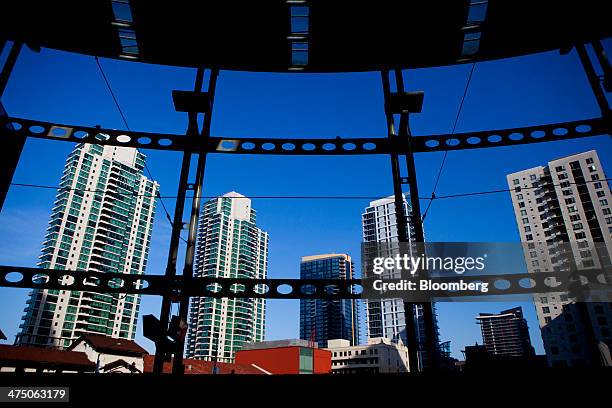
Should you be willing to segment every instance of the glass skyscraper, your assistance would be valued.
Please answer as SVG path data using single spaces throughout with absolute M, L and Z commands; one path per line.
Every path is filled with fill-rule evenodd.
M 351 345 L 357 345 L 359 341 L 359 332 L 358 303 L 356 299 L 327 300 L 323 299 L 300 299 L 300 339 L 316 341 L 319 347 L 327 347 L 328 340 L 341 339 L 350 341 Z M 353 279 L 354 268 L 350 256 L 345 254 L 326 254 L 302 257 L 300 267 L 300 279 Z
M 145 156 L 134 148 L 95 145 L 91 144 L 78 144 L 68 157 L 53 208 L 38 265 L 42 268 L 95 271 L 116 274 L 141 274 L 145 272 L 156 202 L 159 185 L 143 176 Z M 140 302 L 139 295 L 122 295 L 60 290 L 34 289 L 30 294 L 16 344 L 48 346 L 63 348 L 69 346 L 75 338 L 84 333 L 100 334 L 117 338 L 134 339 Z
M 231 192 L 205 203 L 199 223 L 194 275 L 200 277 L 253 278 L 267 278 L 268 258 L 269 235 L 256 226 L 256 212 L 251 206 L 251 200 L 236 192 Z M 232 362 L 236 351 L 241 349 L 243 344 L 263 341 L 265 333 L 265 298 L 244 298 L 238 299 L 203 297 L 194 297 L 191 302 L 186 355 L 190 358 L 197 358 L 211 361 Z M 264 294 L 264 287 L 256 287 L 256 291 Z

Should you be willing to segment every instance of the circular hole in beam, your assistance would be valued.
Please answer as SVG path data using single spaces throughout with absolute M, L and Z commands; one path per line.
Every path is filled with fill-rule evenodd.
M 364 150 L 369 151 L 375 150 L 377 146 L 376 145 L 375 143 L 370 142 L 363 144 L 363 146 L 362 146 Z
M 291 285 L 285 284 L 280 284 L 276 289 L 277 293 L 285 295 L 293 292 L 293 289 Z
M 439 146 L 440 142 L 438 140 L 432 139 L 425 142 L 425 146 L 430 147 L 428 148 L 433 148 Z
M 311 284 L 305 284 L 307 285 L 302 285 L 300 289 L 301 293 L 307 295 L 312 295 L 316 293 L 316 286 L 315 286 Z
M 497 143 L 501 141 L 502 139 L 503 138 L 499 135 L 491 135 L 487 137 L 487 140 L 492 143 Z
M 230 286 L 230 291 L 233 293 L 241 293 L 245 291 L 245 285 L 235 283 Z
M 536 285 L 536 283 L 534 279 L 530 278 L 521 278 L 518 283 L 521 288 L 530 289 L 530 288 L 534 288 Z
M 565 128 L 555 128 L 552 133 L 557 136 L 563 136 L 568 134 L 568 130 Z
M 32 283 L 40 285 L 40 284 L 44 284 L 50 281 L 49 275 L 40 273 L 38 274 L 34 274 L 32 277 Z
M 150 144 L 152 142 L 151 138 L 147 137 L 141 137 L 137 140 L 139 144 L 146 145 Z
M 588 125 L 584 124 L 576 127 L 575 130 L 580 133 L 585 133 L 590 131 L 591 129 L 592 128 Z
M 126 143 L 130 142 L 131 138 L 130 136 L 126 135 L 120 135 L 118 136 L 117 136 L 116 140 L 121 143 Z
M 17 283 L 23 280 L 23 274 L 19 272 L 10 272 L 4 276 L 4 278 L 7 282 L 12 283 Z
M 22 129 L 22 124 L 18 122 L 13 121 L 12 123 L 11 121 L 9 125 L 12 126 L 13 130 L 17 131 Z
M 140 290 L 145 289 L 149 287 L 149 281 L 148 281 L 145 279 L 138 279 L 134 281 L 134 288 L 137 288 L 135 289 Z
M 254 149 L 256 145 L 254 143 L 250 142 L 243 142 L 240 147 L 245 150 L 252 150 Z
M 170 146 L 172 144 L 172 140 L 165 138 L 158 140 L 158 145 L 163 146 Z
M 473 137 L 468 138 L 467 141 L 468 144 L 473 145 L 479 144 L 481 141 L 482 140 L 478 137 L 473 136 Z
M 531 137 L 537 139 L 538 139 L 542 138 L 546 136 L 546 132 L 542 130 L 536 130 L 532 132 L 531 133 Z
M 213 283 L 206 285 L 205 289 L 209 292 L 214 293 L 219 293 L 222 289 L 222 285 L 221 285 L 217 283 Z
M 94 286 L 96 287 L 100 285 L 100 279 L 96 277 L 90 276 L 88 277 L 87 277 L 83 280 L 83 284 L 89 286 Z
M 58 281 L 60 285 L 65 286 L 70 286 L 74 284 L 75 280 L 74 276 L 68 275 L 64 275 L 60 277 L 59 281 Z
M 494 287 L 500 290 L 507 290 L 511 285 L 509 281 L 505 279 L 499 279 L 494 282 Z
M 295 144 L 291 143 L 286 143 L 282 145 L 282 149 L 287 151 L 291 151 L 295 150 L 296 147 Z
M 37 125 L 32 125 L 34 126 L 30 126 L 29 131 L 35 134 L 40 134 L 44 132 L 45 130 L 45 128 L 41 126 Z
M 267 151 L 269 151 L 274 150 L 276 146 L 275 145 L 274 143 L 264 143 L 262 146 L 263 149 Z
M 454 138 L 449 138 L 451 139 L 447 139 L 445 143 L 446 143 L 447 146 L 456 146 L 460 144 L 460 141 L 458 139 Z
M 326 285 L 324 288 L 324 292 L 329 295 L 331 295 L 339 293 L 339 289 L 337 285 L 332 284 L 330 285 Z
M 311 151 L 315 149 L 317 147 L 314 144 L 310 143 L 306 143 L 301 146 L 302 150 Z
M 263 294 L 268 293 L 270 289 L 268 285 L 264 284 L 257 284 L 256 286 L 255 284 L 254 290 L 256 293 Z
M 78 139 L 84 139 L 89 136 L 88 132 L 81 130 L 79 130 L 73 133 L 73 137 L 77 138 Z
M 67 135 L 67 129 L 60 127 L 52 127 L 51 131 L 51 135 L 57 137 L 63 137 Z
M 322 146 L 324 150 L 328 151 L 332 151 L 336 149 L 336 145 L 332 143 L 326 143 Z
M 124 285 L 124 280 L 120 278 L 112 278 L 107 281 L 107 286 L 114 289 L 123 287 Z
M 524 137 L 524 135 L 520 133 L 516 132 L 511 134 L 507 137 L 511 140 L 516 141 L 522 140 Z
M 237 142 L 229 140 L 225 140 L 221 142 L 221 148 L 227 150 L 235 150 L 237 147 Z
M 355 149 L 356 147 L 357 146 L 353 143 L 349 143 L 351 142 L 347 143 L 344 143 L 342 146 L 343 149 L 346 150 L 351 151 Z
M 363 292 L 363 286 L 359 284 L 352 284 L 350 287 L 350 289 L 351 293 L 356 294 L 362 294 Z

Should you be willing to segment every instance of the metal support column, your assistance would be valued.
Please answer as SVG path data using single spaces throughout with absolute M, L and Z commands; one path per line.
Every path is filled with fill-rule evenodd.
M 424 235 L 418 190 L 418 186 L 412 141 L 409 123 L 409 112 L 402 112 L 400 115 L 400 122 L 398 134 L 400 141 L 406 141 L 408 146 L 407 153 L 405 157 L 406 161 L 408 183 L 410 192 L 411 214 L 411 224 L 414 229 L 414 238 L 416 242 L 416 247 L 417 257 L 423 256 L 424 246 Z M 429 361 L 429 368 L 437 368 L 437 339 L 431 302 L 418 303 L 422 310 L 425 336 L 424 350 L 427 354 Z M 403 77 L 403 73 L 401 69 L 395 70 L 396 85 L 397 93 L 405 93 Z M 424 272 L 416 270 L 416 277 Z
M 172 224 L 172 230 L 168 258 L 165 275 L 168 280 L 172 280 L 176 275 L 176 267 L 180 235 L 183 225 L 183 215 L 192 155 L 190 151 L 184 151 L 183 155 L 177 196 Z M 165 356 L 168 351 L 165 345 L 165 339 L 170 315 L 170 311 L 174 298 L 177 294 L 170 294 L 163 297 L 159 320 L 163 338 L 160 338 L 156 343 L 156 349 L 153 372 L 158 373 L 163 373 L 163 364 Z M 191 138 L 198 137 L 197 113 L 191 111 L 188 115 L 188 125 L 186 137 Z M 203 82 L 204 72 L 204 68 L 198 68 L 195 81 L 194 92 L 201 92 Z
M 405 243 L 409 242 L 409 237 L 407 228 L 408 224 L 406 215 L 404 209 L 404 198 L 401 185 L 401 177 L 399 163 L 399 158 L 397 153 L 391 153 L 391 167 L 393 179 L 393 186 L 395 202 L 396 225 L 399 243 Z M 409 366 L 411 371 L 419 367 L 418 356 L 418 339 L 416 333 L 414 310 L 414 303 L 404 302 L 404 310 L 405 316 Z M 381 71 L 383 90 L 385 101 L 385 112 L 387 123 L 389 141 L 393 144 L 397 142 L 398 138 L 396 133 L 393 113 L 387 108 L 387 103 L 391 94 L 388 71 Z
M 187 244 L 183 274 L 185 285 L 189 286 L 190 279 L 193 278 L 193 268 L 199 216 L 201 204 L 201 199 L 207 155 L 206 150 L 199 153 L 196 174 L 196 178 L 194 186 L 194 195 L 192 201 L 192 206 L 189 224 L 188 228 L 189 232 L 187 240 Z M 208 89 L 208 93 L 210 97 L 210 108 L 204 118 L 202 130 L 200 134 L 200 138 L 205 140 L 209 138 L 216 85 L 218 74 L 218 69 L 212 69 L 210 75 Z M 184 347 L 184 340 L 179 340 L 173 362 L 173 374 L 182 374 L 184 371 L 183 359 Z M 189 297 L 183 296 L 180 303 L 179 316 L 184 322 L 188 322 L 189 301 Z
M 585 44 L 577 44 L 576 49 L 586 74 L 587 78 L 595 96 L 598 105 L 603 117 L 608 117 L 610 113 L 609 105 L 599 79 L 584 45 Z
M 0 156 L 3 169 L 0 178 L 0 212 L 2 208 L 7 195 L 26 139 L 25 137 L 18 137 L 8 134 L 8 131 L 0 126 Z M 0 73 L 0 116 L 6 115 L 1 100 L 9 79 L 17 60 L 23 45 L 23 42 L 14 42 L 11 48 L 8 56 Z M 0 53 L 5 48 L 6 40 L 0 41 Z M 12 126 L 8 124 L 5 126 Z
M 606 92 L 612 91 L 612 67 L 603 47 L 601 40 L 597 41 L 594 41 L 591 43 L 594 50 L 596 56 L 603 71 L 603 87 Z

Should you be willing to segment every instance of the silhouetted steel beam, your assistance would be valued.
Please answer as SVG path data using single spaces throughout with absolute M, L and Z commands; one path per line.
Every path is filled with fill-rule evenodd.
M 397 152 L 390 152 L 392 177 L 394 196 L 394 203 L 397 233 L 399 243 L 406 243 L 410 242 L 410 238 L 408 230 L 408 220 L 404 208 L 404 195 L 402 189 L 402 180 L 399 163 L 399 158 Z M 418 355 L 419 342 L 416 331 L 415 316 L 414 310 L 415 304 L 411 302 L 404 302 L 404 317 L 406 328 L 406 335 L 408 342 L 407 346 L 408 350 L 408 361 L 411 372 L 418 369 L 420 365 Z M 391 145 L 400 143 L 395 127 L 395 121 L 392 112 L 389 107 L 388 102 L 391 96 L 391 91 L 388 71 L 381 71 L 383 93 L 385 100 L 385 113 L 387 125 L 388 139 Z
M 86 291 L 96 293 L 114 293 L 165 296 L 172 293 L 188 297 L 202 296 L 218 298 L 321 299 L 354 299 L 365 298 L 367 294 L 361 294 L 359 288 L 371 287 L 371 279 L 268 279 L 201 277 L 195 277 L 188 281 L 182 276 L 167 277 L 163 275 L 143 275 L 50 269 L 31 267 L 0 265 L 0 287 L 80 291 Z M 530 273 L 512 273 L 497 275 L 458 275 L 450 277 L 428 277 L 432 282 L 447 283 L 459 282 L 472 283 L 480 282 L 488 284 L 488 292 L 477 292 L 437 290 L 425 295 L 435 299 L 451 301 L 455 298 L 482 298 L 496 302 L 496 296 L 532 294 L 565 291 L 581 294 L 580 287 L 590 288 L 586 285 L 596 285 L 609 299 L 601 297 L 599 301 L 612 301 L 612 268 L 607 267 L 602 269 L 587 269 L 570 272 L 565 271 Z M 397 294 L 376 292 L 376 299 L 397 297 Z M 418 300 L 420 295 L 415 293 L 414 297 Z M 395 282 L 390 279 L 384 279 L 388 282 Z
M 188 286 L 193 278 L 193 269 L 199 214 L 200 214 L 201 200 L 206 162 L 207 152 L 204 151 L 199 154 L 196 170 L 196 177 L 194 187 L 194 195 L 192 199 L 192 205 L 188 231 L 187 245 L 183 273 L 183 278 Z M 209 103 L 204 119 L 202 129 L 200 133 L 200 139 L 206 140 L 210 135 L 210 130 L 216 85 L 219 72 L 214 68 L 210 73 L 207 95 Z M 176 352 L 173 361 L 173 374 L 182 374 L 184 371 L 183 359 L 184 347 L 184 339 L 179 339 L 176 343 Z M 179 309 L 179 316 L 184 322 L 188 323 L 189 297 L 183 296 L 181 299 Z
M 577 44 L 576 47 L 577 52 L 596 100 L 603 117 L 609 117 L 610 113 L 609 105 L 599 79 L 596 73 L 592 63 L 589 57 L 584 44 Z
M 0 126 L 10 123 L 16 129 L 8 131 L 5 137 L 17 136 L 32 137 L 76 143 L 93 143 L 103 145 L 126 146 L 145 149 L 198 152 L 204 150 L 209 153 L 232 154 L 310 155 L 364 155 L 397 153 L 405 155 L 409 148 L 405 140 L 390 141 L 387 137 L 358 138 L 298 139 L 283 138 L 211 137 L 206 140 L 188 138 L 183 135 L 127 131 L 56 123 L 11 117 L 0 118 Z M 511 128 L 449 134 L 412 136 L 412 149 L 414 153 L 510 146 L 604 135 L 610 135 L 612 126 L 609 119 L 599 117 L 566 122 Z M 103 139 L 96 138 L 99 133 Z
M 410 194 L 411 210 L 411 224 L 414 229 L 414 237 L 417 244 L 416 252 L 418 257 L 424 255 L 422 252 L 423 245 L 418 245 L 425 242 L 418 190 L 418 182 L 416 174 L 416 168 L 413 150 L 413 139 L 411 135 L 409 124 L 409 112 L 403 111 L 400 115 L 399 139 L 403 140 L 407 143 L 408 147 L 405 157 L 407 170 L 407 176 Z M 437 357 L 438 349 L 433 312 L 431 301 L 421 302 L 416 304 L 421 307 L 423 318 L 425 337 L 424 347 L 429 359 L 429 368 L 437 369 Z M 398 93 L 405 93 L 404 87 L 403 72 L 395 69 L 396 87 Z M 415 274 L 426 278 L 427 272 L 423 270 L 417 270 Z
M 183 216 L 191 162 L 192 150 L 185 150 L 183 154 L 177 196 L 172 224 L 172 230 L 165 276 L 169 280 L 173 279 L 176 275 L 176 267 L 179 245 L 180 233 L 183 227 Z M 180 293 L 166 293 L 163 298 L 160 314 L 160 327 L 165 331 L 167 330 L 170 317 L 170 312 L 172 301 L 178 301 Z M 164 342 L 160 340 L 156 345 L 156 353 L 153 370 L 154 373 L 163 373 L 163 368 L 164 356 L 167 351 Z M 193 112 L 188 114 L 188 126 L 185 139 L 196 139 L 199 135 L 197 117 L 197 113 Z M 195 81 L 194 92 L 200 92 L 202 87 L 204 72 L 204 68 L 198 68 Z
M 9 123 L 0 124 L 0 160 L 4 169 L 0 174 L 0 211 L 2 210 L 14 173 L 19 161 L 20 157 L 26 138 L 22 136 L 13 137 L 11 133 L 14 130 Z M 13 42 L 7 58 L 0 73 L 0 119 L 7 116 L 1 101 L 5 90 L 23 45 L 21 42 Z M 1 54 L 7 41 L 3 40 L 0 44 L 0 52 Z

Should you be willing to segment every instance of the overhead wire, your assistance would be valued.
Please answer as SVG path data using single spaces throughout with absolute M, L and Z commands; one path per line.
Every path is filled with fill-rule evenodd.
M 437 198 L 435 193 L 440 180 L 449 151 L 445 149 L 442 161 L 439 168 L 436 179 L 434 184 L 429 202 L 422 216 L 422 222 L 424 222 L 430 208 L 434 200 Z M 451 135 L 455 133 L 456 129 L 463 107 L 472 77 L 476 66 L 476 61 L 472 65 L 469 75 L 467 79 L 463 94 L 460 103 L 454 122 L 451 133 Z
M 103 79 L 119 113 L 127 130 L 131 131 L 129 124 L 116 96 L 101 64 L 98 57 L 94 56 L 95 60 Z M 157 192 L 157 196 L 160 200 L 160 203 L 165 214 L 167 220 L 173 229 L 174 224 L 170 215 L 162 198 L 159 189 Z M 153 176 L 145 160 L 144 163 L 144 167 L 150 179 L 155 183 L 155 179 Z M 179 236 L 179 237 L 183 242 L 188 243 L 183 237 Z

